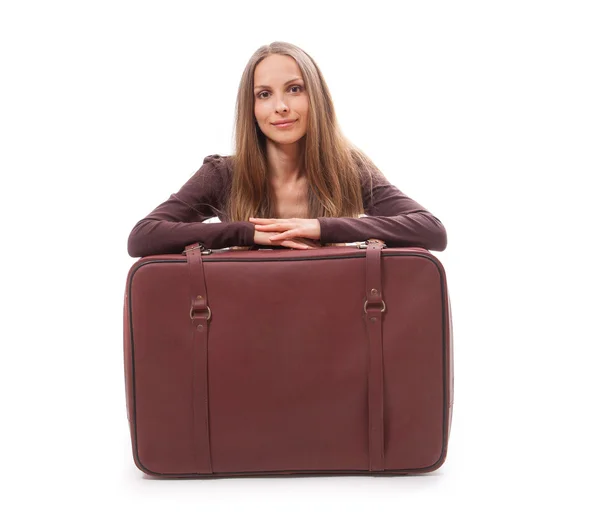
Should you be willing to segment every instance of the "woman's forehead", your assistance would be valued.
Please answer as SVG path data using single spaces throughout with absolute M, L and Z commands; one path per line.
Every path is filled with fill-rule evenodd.
M 284 85 L 289 82 L 298 80 L 302 82 L 302 75 L 299 67 L 295 60 L 289 56 L 271 55 L 260 62 L 255 69 L 254 76 L 254 83 L 257 87 L 268 87 L 280 85 Z

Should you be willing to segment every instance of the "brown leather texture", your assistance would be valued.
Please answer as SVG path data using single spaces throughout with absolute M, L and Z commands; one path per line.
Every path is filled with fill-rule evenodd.
M 160 478 L 204 478 L 279 475 L 396 475 L 434 472 L 446 459 L 453 404 L 453 353 L 451 312 L 445 272 L 441 262 L 426 249 L 385 247 L 376 240 L 364 246 L 326 247 L 308 250 L 276 249 L 203 251 L 186 246 L 186 253 L 142 257 L 133 264 L 127 276 L 123 318 L 126 401 L 134 463 L 145 474 Z

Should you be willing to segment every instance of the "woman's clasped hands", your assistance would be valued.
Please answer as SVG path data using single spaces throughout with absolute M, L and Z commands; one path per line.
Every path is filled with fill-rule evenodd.
M 311 249 L 322 247 L 319 241 L 320 237 L 320 224 L 318 219 L 308 219 L 300 218 L 280 219 L 250 218 L 249 221 L 255 224 L 254 243 L 262 245 L 276 245 L 298 249 Z

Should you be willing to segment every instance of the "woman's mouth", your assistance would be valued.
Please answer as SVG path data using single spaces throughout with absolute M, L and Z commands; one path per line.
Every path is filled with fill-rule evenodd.
M 296 121 L 294 121 L 290 122 L 281 124 L 273 124 L 275 127 L 279 129 L 283 129 L 291 127 Z

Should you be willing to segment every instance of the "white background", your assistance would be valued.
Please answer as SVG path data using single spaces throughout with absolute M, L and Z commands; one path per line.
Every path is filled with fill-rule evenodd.
M 212 513 L 217 518 L 443 518 L 598 517 L 598 425 L 599 296 L 597 182 L 600 172 L 600 20 L 598 3 L 578 1 L 330 2 L 145 2 L 107 1 L 2 2 L 0 9 L 0 114 L 2 219 L 2 358 L 0 379 L 2 406 L 2 509 L 13 510 L 4 518 L 110 518 L 175 518 Z M 437 472 L 415 478 L 334 477 L 158 481 L 148 479 L 134 466 L 126 416 L 122 334 L 122 307 L 127 271 L 135 260 L 127 255 L 126 242 L 133 225 L 180 188 L 210 154 L 231 154 L 235 97 L 243 68 L 257 47 L 278 40 L 296 43 L 317 61 L 331 90 L 342 131 L 372 158 L 390 180 L 441 219 L 448 231 L 448 248 L 436 254 L 445 266 L 452 303 L 455 350 L 455 407 L 447 461 Z

